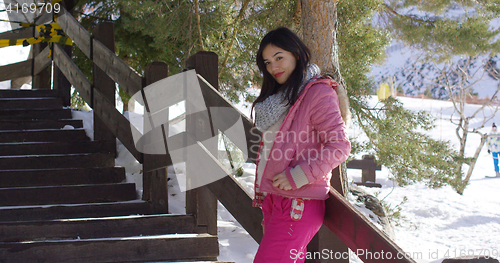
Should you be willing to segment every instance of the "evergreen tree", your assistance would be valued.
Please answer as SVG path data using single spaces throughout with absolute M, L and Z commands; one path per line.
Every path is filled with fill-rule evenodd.
M 405 1 L 391 1 L 384 5 L 385 9 L 384 16 L 386 24 L 396 38 L 402 40 L 411 48 L 423 51 L 423 56 L 417 61 L 410 62 L 413 70 L 406 73 L 405 79 L 420 83 L 421 88 L 425 90 L 432 90 L 432 96 L 439 98 L 450 99 L 453 103 L 458 120 L 451 120 L 457 127 L 456 132 L 459 143 L 459 150 L 455 158 L 456 166 L 453 170 L 454 174 L 453 184 L 456 190 L 461 195 L 464 191 L 470 178 L 476 162 L 487 135 L 480 131 L 488 120 L 492 119 L 499 108 L 497 95 L 500 87 L 495 91 L 491 91 L 491 99 L 485 102 L 480 108 L 471 115 L 467 115 L 465 110 L 467 97 L 472 95 L 477 83 L 485 78 L 488 73 L 491 81 L 500 80 L 496 75 L 492 74 L 494 67 L 489 67 L 500 51 L 500 27 L 491 25 L 492 20 L 500 17 L 500 6 L 497 0 L 471 1 L 452 1 L 448 0 L 426 1 L 407 0 Z M 481 139 L 476 151 L 472 157 L 466 156 L 465 150 L 469 134 L 478 134 Z M 479 114 L 483 115 L 483 120 L 477 125 L 471 125 L 470 121 Z M 464 165 L 468 166 L 467 173 L 464 177 L 462 170 Z
M 77 9 L 82 24 L 90 30 L 98 21 L 115 20 L 116 53 L 140 73 L 150 61 L 165 61 L 170 67 L 170 75 L 179 72 L 187 58 L 198 51 L 205 50 L 216 52 L 219 56 L 219 80 L 221 92 L 234 102 L 238 102 L 238 95 L 243 94 L 249 102 L 254 99 L 246 93 L 246 88 L 259 84 L 261 76 L 255 64 L 255 56 L 260 40 L 271 29 L 281 26 L 290 27 L 302 36 L 307 44 L 311 39 L 310 34 L 333 34 L 327 38 L 329 43 L 317 49 L 309 43 L 315 56 L 323 71 L 334 74 L 347 89 L 355 119 L 363 128 L 370 139 L 369 144 L 354 143 L 355 149 L 374 152 L 382 164 L 389 167 L 401 185 L 417 181 L 425 181 L 433 187 L 451 182 L 448 174 L 454 154 L 446 143 L 434 141 L 415 131 L 431 127 L 430 118 L 423 113 L 416 113 L 405 110 L 397 101 L 388 100 L 383 107 L 371 109 L 366 104 L 366 95 L 372 94 L 374 84 L 366 75 L 370 70 L 370 65 L 383 59 L 384 51 L 390 40 L 390 32 L 373 24 L 373 17 L 386 8 L 383 0 L 334 1 L 330 3 L 320 3 L 320 1 L 280 0 L 203 0 L 185 1 L 175 0 L 151 1 L 114 0 L 94 1 L 80 1 Z M 328 5 L 327 13 L 306 12 L 307 4 Z M 309 26 L 309 19 L 316 19 L 326 26 Z M 78 63 L 86 63 L 84 58 Z M 77 59 L 83 57 L 76 54 Z

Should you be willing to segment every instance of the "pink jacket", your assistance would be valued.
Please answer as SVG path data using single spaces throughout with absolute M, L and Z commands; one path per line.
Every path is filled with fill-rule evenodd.
M 281 126 L 272 147 L 262 175 L 261 185 L 257 185 L 256 179 L 254 206 L 260 206 L 263 197 L 262 192 L 272 193 L 282 196 L 326 200 L 328 195 L 332 170 L 347 159 L 351 149 L 351 144 L 345 131 L 346 127 L 341 117 L 336 89 L 338 84 L 327 77 L 316 76 L 307 84 L 299 98 L 290 109 Z M 299 164 L 308 179 L 308 184 L 297 188 L 289 170 Z M 293 190 L 282 190 L 272 185 L 272 178 L 285 170 Z M 260 147 L 256 163 L 258 167 L 260 157 Z

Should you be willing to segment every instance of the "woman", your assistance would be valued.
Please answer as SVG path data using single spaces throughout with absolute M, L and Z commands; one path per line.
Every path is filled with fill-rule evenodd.
M 257 160 L 254 206 L 262 207 L 264 235 L 254 260 L 255 263 L 270 262 L 304 262 L 306 246 L 322 225 L 325 212 L 325 200 L 328 196 L 331 174 L 331 170 L 347 159 L 351 146 L 345 131 L 345 125 L 342 119 L 336 89 L 338 84 L 326 76 L 321 76 L 318 66 L 309 63 L 311 55 L 309 50 L 295 34 L 286 28 L 279 28 L 268 33 L 261 42 L 257 55 L 257 64 L 264 77 L 261 92 L 253 105 L 256 127 L 263 132 Z

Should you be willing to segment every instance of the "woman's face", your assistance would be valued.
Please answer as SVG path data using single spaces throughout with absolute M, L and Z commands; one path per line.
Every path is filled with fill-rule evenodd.
M 287 51 L 273 45 L 269 44 L 264 48 L 262 53 L 263 59 L 265 65 L 267 70 L 280 85 L 286 82 L 294 70 L 296 66 L 297 60 L 293 53 Z

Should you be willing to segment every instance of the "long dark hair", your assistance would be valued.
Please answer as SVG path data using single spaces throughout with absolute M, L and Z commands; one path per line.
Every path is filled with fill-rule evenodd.
M 280 27 L 267 33 L 261 42 L 257 53 L 256 62 L 259 69 L 263 75 L 263 80 L 260 94 L 252 105 L 252 113 L 256 103 L 264 101 L 265 99 L 279 91 L 284 90 L 289 104 L 293 105 L 298 98 L 298 90 L 302 83 L 304 78 L 304 74 L 307 70 L 307 66 L 310 60 L 310 51 L 300 38 L 290 30 L 284 27 Z M 278 83 L 267 70 L 262 54 L 265 47 L 266 47 L 270 44 L 292 53 L 297 59 L 296 67 L 285 83 L 281 84 Z

